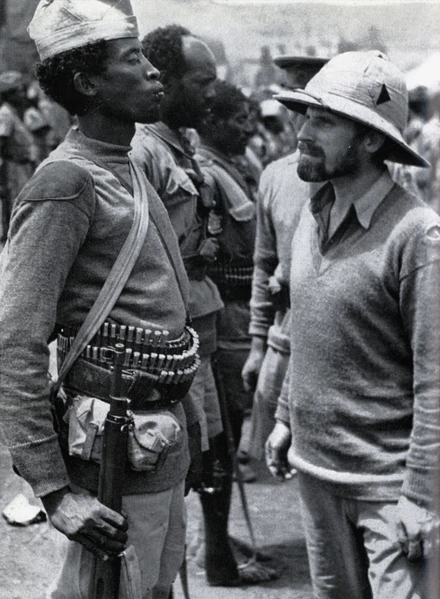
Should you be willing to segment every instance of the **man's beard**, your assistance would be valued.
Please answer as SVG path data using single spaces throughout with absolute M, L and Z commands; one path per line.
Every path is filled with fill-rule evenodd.
M 353 143 L 347 149 L 344 155 L 340 157 L 334 167 L 328 168 L 325 163 L 325 154 L 320 148 L 307 146 L 308 154 L 301 154 L 299 160 L 297 171 L 299 177 L 306 182 L 321 182 L 342 177 L 355 175 L 358 171 L 359 167 L 359 155 L 357 149 L 357 145 Z
M 186 97 L 182 97 L 181 99 L 177 99 L 168 107 L 169 121 L 175 125 L 175 127 L 182 127 L 198 129 L 204 117 L 206 116 L 206 112 L 195 101 L 191 101 Z

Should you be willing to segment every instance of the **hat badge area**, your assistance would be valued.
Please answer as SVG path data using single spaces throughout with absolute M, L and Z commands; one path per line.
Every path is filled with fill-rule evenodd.
M 385 84 L 382 84 L 381 90 L 379 94 L 379 96 L 376 101 L 377 106 L 384 103 L 391 101 L 391 98 L 388 92 L 387 88 Z

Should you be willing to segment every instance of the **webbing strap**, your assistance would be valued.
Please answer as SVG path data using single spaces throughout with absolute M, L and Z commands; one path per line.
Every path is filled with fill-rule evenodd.
M 146 198 L 142 196 L 142 191 L 135 168 L 130 161 L 130 168 L 133 184 L 132 194 L 134 198 L 134 215 L 132 227 L 100 292 L 81 327 L 61 367 L 58 378 L 52 388 L 53 394 L 57 392 L 66 376 L 76 360 L 104 322 L 118 299 L 129 277 L 143 245 L 148 228 L 149 218 L 148 204 Z M 91 153 L 83 152 L 82 156 L 114 174 L 108 166 Z M 116 177 L 120 183 L 120 177 Z
M 151 220 L 157 231 L 168 258 L 173 268 L 175 274 L 182 300 L 185 306 L 187 317 L 187 321 L 190 322 L 189 312 L 186 299 L 183 290 L 184 284 L 181 275 L 174 259 L 169 249 L 165 239 L 165 232 L 162 224 L 160 215 L 157 212 L 153 203 L 149 205 L 149 212 Z M 148 195 L 153 194 L 158 195 L 156 191 L 146 177 L 143 172 L 136 168 L 135 171 L 136 176 L 142 176 L 143 184 L 146 188 Z M 120 182 L 123 187 L 133 196 L 133 187 L 126 180 L 121 177 L 117 171 L 110 167 L 108 169 Z

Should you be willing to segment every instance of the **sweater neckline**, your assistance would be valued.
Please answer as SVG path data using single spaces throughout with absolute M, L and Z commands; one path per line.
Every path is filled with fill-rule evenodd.
M 107 162 L 114 162 L 127 163 L 128 165 L 129 159 L 128 154 L 131 150 L 131 146 L 126 146 L 109 143 L 87 137 L 76 127 L 72 127 L 65 138 L 79 150 L 86 149 L 94 153 L 97 157 L 101 158 Z

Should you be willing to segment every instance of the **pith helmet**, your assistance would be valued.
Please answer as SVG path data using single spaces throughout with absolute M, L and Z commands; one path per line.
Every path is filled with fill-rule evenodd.
M 430 164 L 409 146 L 404 139 L 404 131 L 407 124 L 408 112 L 408 94 L 404 77 L 400 70 L 388 60 L 384 54 L 378 51 L 363 51 L 342 53 L 332 59 L 309 81 L 304 90 L 297 89 L 278 94 L 275 98 L 290 109 L 304 114 L 309 106 L 326 109 L 371 127 L 387 136 L 393 143 L 387 160 L 424 167 Z
M 284 87 L 289 89 L 304 88 L 313 76 L 317 74 L 320 69 L 327 63 L 329 59 L 325 58 L 305 56 L 287 56 L 274 57 L 273 61 L 277 66 L 283 70 L 284 74 Z
M 28 28 L 28 33 L 35 42 L 41 61 L 60 53 L 103 40 L 109 40 L 123 38 L 139 37 L 138 25 L 129 0 L 41 0 L 37 7 L 33 18 Z

